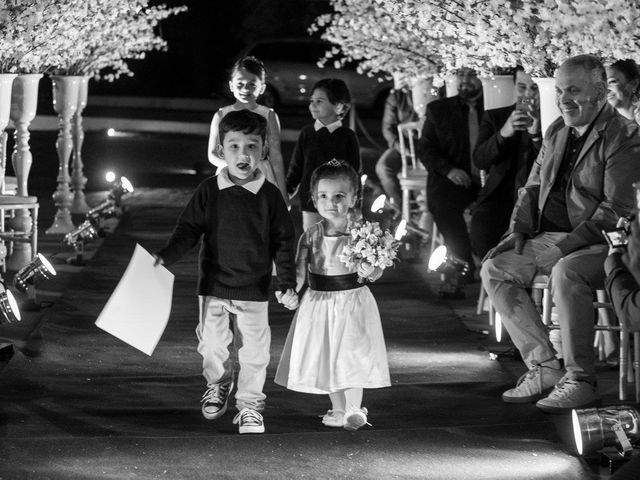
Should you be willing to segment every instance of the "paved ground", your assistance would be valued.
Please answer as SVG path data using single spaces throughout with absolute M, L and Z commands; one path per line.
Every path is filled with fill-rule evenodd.
M 607 472 L 597 468 L 597 457 L 586 461 L 574 455 L 566 416 L 545 416 L 532 405 L 505 405 L 500 399 L 501 392 L 512 385 L 523 371 L 521 363 L 507 354 L 491 361 L 489 351 L 502 352 L 508 347 L 491 342 L 485 317 L 474 315 L 478 284 L 469 286 L 466 300 L 446 302 L 434 295 L 438 278 L 426 272 L 424 262 L 403 261 L 371 287 L 378 302 L 383 320 L 393 387 L 365 392 L 365 398 L 373 426 L 354 433 L 322 427 L 318 416 L 328 409 L 325 397 L 291 392 L 272 383 L 275 369 L 292 314 L 273 303 L 270 318 L 273 331 L 272 358 L 267 380 L 268 408 L 265 413 L 267 434 L 256 436 L 238 436 L 230 413 L 213 423 L 200 416 L 199 401 L 203 388 L 195 336 L 195 250 L 172 268 L 176 278 L 171 321 L 153 356 L 148 357 L 98 329 L 94 322 L 121 277 L 136 243 L 152 251 L 164 243 L 197 178 L 175 177 L 173 185 L 143 186 L 127 199 L 127 211 L 113 232 L 88 246 L 86 266 L 70 266 L 64 261 L 74 253 L 56 237 L 43 234 L 55 211 L 50 199 L 53 164 L 38 166 L 34 171 L 34 190 L 42 203 L 40 251 L 51 258 L 59 272 L 56 278 L 42 285 L 37 296 L 45 308 L 39 312 L 27 312 L 20 331 L 0 327 L 0 336 L 26 336 L 31 329 L 36 332 L 0 373 L 0 479 L 153 479 L 255 478 L 370 479 L 569 479 L 608 478 Z M 601 388 L 607 403 L 616 403 L 616 370 L 600 366 Z M 105 193 L 97 187 L 88 201 L 96 204 Z

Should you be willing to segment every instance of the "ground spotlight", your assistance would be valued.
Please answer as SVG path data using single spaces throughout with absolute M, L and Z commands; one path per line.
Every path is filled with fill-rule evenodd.
M 98 237 L 98 233 L 94 225 L 89 220 L 85 220 L 82 224 L 73 231 L 66 234 L 63 240 L 65 244 L 75 247 L 77 244 L 87 242 Z
M 446 246 L 442 245 L 435 249 L 429 259 L 428 266 L 429 270 L 440 273 L 446 276 L 455 277 L 459 277 L 465 275 L 469 272 L 469 263 L 448 253 Z
M 400 214 L 401 212 L 399 208 L 395 205 L 387 201 L 387 198 L 385 194 L 381 194 L 372 203 L 370 208 L 372 213 L 379 213 L 386 208 L 392 210 L 396 214 Z
M 14 323 L 21 320 L 21 315 L 16 301 L 13 295 L 6 287 L 5 283 L 0 281 L 0 313 L 3 313 L 0 317 L 0 323 Z
M 122 196 L 128 193 L 132 193 L 134 190 L 133 186 L 127 178 L 123 176 L 120 180 L 114 183 L 112 188 L 109 193 L 108 197 L 115 200 L 119 206 Z
M 91 221 L 94 225 L 98 225 L 100 221 L 110 218 L 115 217 L 119 214 L 119 210 L 121 206 L 122 197 L 126 194 L 134 191 L 133 185 L 131 183 L 126 177 L 121 177 L 118 181 L 113 184 L 112 188 L 108 194 L 106 199 L 94 208 L 90 209 L 85 218 Z M 109 178 L 112 172 L 108 172 L 105 178 Z M 113 174 L 113 178 L 115 178 L 115 174 Z
M 640 440 L 640 416 L 637 410 L 630 406 L 621 405 L 601 408 L 591 408 L 572 411 L 572 419 L 575 443 L 578 454 L 583 455 L 588 454 L 609 446 L 615 446 L 620 456 L 626 456 L 630 454 L 633 448 L 631 443 Z
M 22 292 L 27 292 L 30 285 L 36 285 L 42 281 L 50 278 L 56 275 L 56 271 L 49 261 L 43 255 L 39 253 L 33 261 L 18 271 L 14 277 L 13 282 L 15 288 Z
M 411 222 L 408 222 L 404 219 L 399 222 L 394 232 L 394 238 L 399 241 L 409 232 L 415 233 L 421 236 L 427 240 L 431 239 L 431 233 L 415 225 Z

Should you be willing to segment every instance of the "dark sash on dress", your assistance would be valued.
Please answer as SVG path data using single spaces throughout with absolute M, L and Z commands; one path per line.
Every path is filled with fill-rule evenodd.
M 312 289 L 318 291 L 337 291 L 354 289 L 359 288 L 364 285 L 358 282 L 358 277 L 357 273 L 353 273 L 341 275 L 334 275 L 330 276 L 315 274 L 308 272 L 309 287 Z

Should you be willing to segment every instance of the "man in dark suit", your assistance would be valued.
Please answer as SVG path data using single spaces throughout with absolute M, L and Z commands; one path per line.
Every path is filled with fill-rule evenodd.
M 418 145 L 418 155 L 428 172 L 427 189 L 427 199 L 428 207 L 449 251 L 456 256 L 468 262 L 470 267 L 468 277 L 472 278 L 475 267 L 473 260 L 469 235 L 464 217 L 464 211 L 477 197 L 480 187 L 480 172 L 472 162 L 472 153 L 477 140 L 479 124 L 483 111 L 482 85 L 474 70 L 462 67 L 457 73 L 458 95 L 430 102 L 427 106 L 426 117 Z M 441 294 L 451 293 L 455 296 L 457 292 L 448 292 L 445 288 Z
M 489 250 L 495 246 L 508 227 L 518 189 L 524 185 L 532 165 L 539 152 L 542 140 L 540 125 L 539 102 L 538 88 L 531 76 L 518 67 L 514 74 L 516 103 L 511 106 L 485 111 L 479 129 L 478 140 L 473 159 L 477 168 L 485 172 L 485 183 L 480 191 L 472 213 L 470 232 L 472 251 L 479 258 L 483 258 Z

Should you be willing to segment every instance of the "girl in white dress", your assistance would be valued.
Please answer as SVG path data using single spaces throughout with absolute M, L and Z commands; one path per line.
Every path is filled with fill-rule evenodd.
M 305 231 L 299 241 L 297 256 L 297 291 L 301 288 L 307 278 L 309 283 L 289 331 L 275 377 L 276 383 L 299 392 L 330 395 L 331 409 L 323 416 L 322 423 L 330 427 L 343 427 L 348 430 L 356 430 L 367 423 L 367 409 L 362 407 L 363 388 L 390 387 L 390 380 L 385 345 L 379 312 L 374 297 L 366 286 L 358 281 L 358 276 L 373 282 L 381 276 L 382 270 L 365 263 L 350 269 L 338 258 L 350 238 L 349 233 L 352 214 L 356 203 L 359 181 L 357 172 L 345 162 L 332 160 L 314 170 L 311 180 L 313 202 L 323 219 Z
M 209 162 L 216 166 L 218 171 L 227 164 L 219 155 L 221 148 L 218 135 L 218 131 L 220 120 L 231 111 L 246 109 L 259 114 L 267 120 L 267 154 L 264 160 L 260 162 L 259 167 L 264 174 L 267 180 L 276 185 L 280 190 L 287 205 L 289 205 L 289 199 L 286 189 L 285 173 L 280 144 L 280 124 L 278 116 L 273 109 L 258 104 L 257 99 L 264 91 L 266 87 L 266 71 L 262 62 L 257 58 L 250 56 L 239 60 L 233 65 L 229 87 L 236 100 L 234 104 L 220 108 L 214 115 L 211 123 L 208 147 L 208 154 Z

